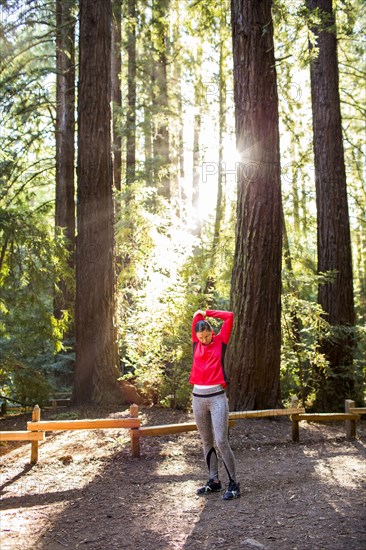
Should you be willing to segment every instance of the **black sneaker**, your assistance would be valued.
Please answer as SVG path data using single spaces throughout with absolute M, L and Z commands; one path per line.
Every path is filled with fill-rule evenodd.
M 240 496 L 240 483 L 237 483 L 231 480 L 226 491 L 224 495 L 223 496 L 223 500 L 230 500 L 241 497 Z
M 209 479 L 208 482 L 197 490 L 197 495 L 205 495 L 209 494 L 213 492 L 218 492 L 222 490 L 221 482 L 218 480 Z

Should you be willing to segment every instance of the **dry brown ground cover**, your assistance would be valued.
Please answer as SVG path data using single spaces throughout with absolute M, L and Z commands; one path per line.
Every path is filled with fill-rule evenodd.
M 40 444 L 39 463 L 33 467 L 29 466 L 30 444 L 9 443 L 1 447 L 1 487 L 2 501 L 0 550 L 57 550 L 70 549 L 103 550 L 198 549 L 219 548 L 235 550 L 254 548 L 304 550 L 364 550 L 366 546 L 365 518 L 366 450 L 366 421 L 358 422 L 356 441 L 346 441 L 344 423 L 322 424 L 300 424 L 300 444 L 291 443 L 291 424 L 288 418 L 241 420 L 231 430 L 230 439 L 236 456 L 243 497 L 235 501 L 223 502 L 220 493 L 198 498 L 195 493 L 197 486 L 207 479 L 198 432 L 143 439 L 141 443 L 142 459 L 131 459 L 128 430 L 101 430 L 47 433 L 46 442 Z M 142 409 L 143 422 L 152 425 L 185 421 L 191 418 L 189 414 L 155 408 Z M 81 418 L 128 416 L 128 408 L 121 412 L 98 410 L 77 410 Z M 0 430 L 25 429 L 29 415 L 0 421 Z M 227 481 L 222 470 L 222 481 Z

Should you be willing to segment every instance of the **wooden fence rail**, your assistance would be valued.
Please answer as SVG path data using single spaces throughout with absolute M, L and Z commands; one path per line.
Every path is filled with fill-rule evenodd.
M 38 462 L 38 448 L 39 442 L 44 440 L 46 431 L 70 430 L 126 428 L 130 430 L 130 436 L 132 457 L 140 457 L 140 438 L 147 436 L 158 436 L 197 430 L 196 422 L 191 422 L 154 426 L 141 426 L 141 421 L 138 416 L 139 408 L 134 403 L 130 408 L 130 418 L 79 420 L 40 421 L 40 409 L 37 404 L 32 411 L 32 421 L 27 423 L 27 431 L 0 432 L 0 441 L 31 441 L 31 464 Z M 354 438 L 356 434 L 356 421 L 360 419 L 360 415 L 366 414 L 366 407 L 355 407 L 355 402 L 351 400 L 345 400 L 345 413 L 305 413 L 305 409 L 295 406 L 285 409 L 271 409 L 252 411 L 237 411 L 229 413 L 229 427 L 235 425 L 236 420 L 247 418 L 256 418 L 280 416 L 290 416 L 292 420 L 292 438 L 294 442 L 299 441 L 299 422 L 303 421 L 312 422 L 330 422 L 338 420 L 345 421 L 347 437 Z
M 253 418 L 281 416 L 290 416 L 296 414 L 305 413 L 305 408 L 293 407 L 292 408 L 276 409 L 270 409 L 250 411 L 237 411 L 229 413 L 229 419 L 234 419 Z
M 81 420 L 44 421 L 28 422 L 26 427 L 30 431 L 56 431 L 61 430 L 65 431 L 74 430 L 82 430 L 124 428 L 138 428 L 140 425 L 140 419 L 136 418 L 121 418 L 119 419 L 103 419 Z
M 345 400 L 345 413 L 306 413 L 294 414 L 292 417 L 292 439 L 295 443 L 299 441 L 299 421 L 316 422 L 322 422 L 343 421 L 345 422 L 346 434 L 347 439 L 354 439 L 356 436 L 356 421 L 361 419 L 361 415 L 366 413 L 366 408 L 361 407 L 357 408 L 355 406 L 355 402 L 351 400 Z
M 140 427 L 141 422 L 138 416 L 138 409 L 136 405 L 130 405 L 130 418 L 106 419 L 78 420 L 70 420 L 40 421 L 41 410 L 37 404 L 32 411 L 32 421 L 27 423 L 27 431 L 7 431 L 0 432 L 0 441 L 31 441 L 31 464 L 38 463 L 39 442 L 45 440 L 45 431 L 57 431 L 107 429 L 113 429 L 117 428 L 128 429 L 135 429 Z
M 16 431 L 2 431 L 0 434 L 0 441 L 41 441 L 45 440 L 45 433 L 43 432 Z
M 157 426 L 143 426 L 139 428 L 131 429 L 130 432 L 132 455 L 136 458 L 140 457 L 140 437 L 151 436 L 157 436 L 169 434 L 179 433 L 196 430 L 197 427 L 195 422 L 188 422 L 186 423 L 172 424 Z M 252 411 L 238 411 L 229 413 L 229 427 L 234 426 L 236 420 L 247 418 L 255 418 L 291 415 L 299 413 L 305 412 L 304 408 L 293 407 L 286 409 L 272 409 Z

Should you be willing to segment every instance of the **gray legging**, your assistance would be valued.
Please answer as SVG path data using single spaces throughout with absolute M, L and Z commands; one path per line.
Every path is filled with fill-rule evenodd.
M 214 445 L 215 440 L 227 472 L 230 481 L 236 481 L 235 462 L 234 455 L 229 443 L 228 436 L 228 413 L 229 415 L 228 401 L 225 393 L 212 396 L 199 396 L 193 395 L 193 411 L 198 430 L 203 443 L 205 459 L 209 470 L 209 475 L 210 479 L 218 479 L 218 460 Z

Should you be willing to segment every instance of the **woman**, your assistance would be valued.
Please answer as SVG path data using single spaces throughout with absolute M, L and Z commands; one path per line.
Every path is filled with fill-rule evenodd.
M 209 479 L 206 484 L 197 490 L 198 496 L 220 491 L 222 486 L 218 476 L 218 460 L 216 451 L 214 447 L 214 439 L 222 457 L 229 480 L 228 488 L 223 496 L 224 501 L 240 497 L 240 484 L 236 482 L 235 461 L 234 456 L 228 440 L 228 403 L 224 388 L 228 385 L 224 370 L 224 356 L 231 334 L 234 316 L 232 312 L 209 310 L 198 310 L 193 317 L 192 327 L 193 361 L 192 369 L 189 382 L 193 385 L 193 410 L 196 422 L 203 444 L 205 458 L 209 472 Z M 220 331 L 216 336 L 206 317 L 218 318 L 224 321 Z

